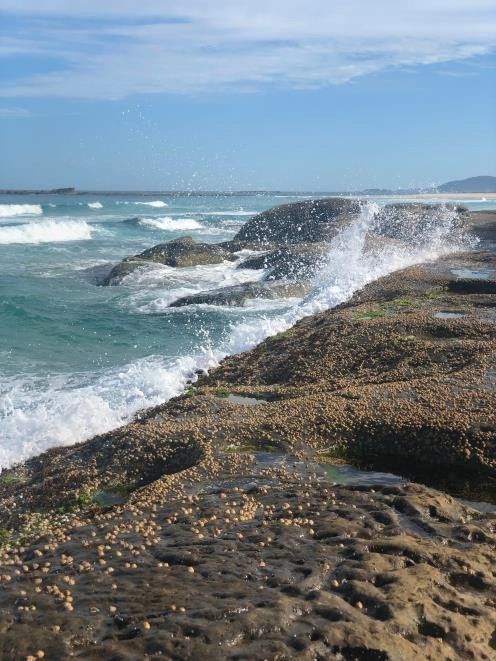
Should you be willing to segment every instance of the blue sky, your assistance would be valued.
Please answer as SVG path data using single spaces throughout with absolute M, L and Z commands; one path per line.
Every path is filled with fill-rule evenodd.
M 407 4 L 393 0 L 299 0 L 258 0 L 230 2 L 226 0 L 143 0 L 139 3 L 129 0 L 0 0 L 2 38 L 0 48 L 0 146 L 3 156 L 0 168 L 0 187 L 46 187 L 70 185 L 95 189 L 232 189 L 349 190 L 374 187 L 430 186 L 453 178 L 496 173 L 496 13 L 493 0 L 416 0 Z

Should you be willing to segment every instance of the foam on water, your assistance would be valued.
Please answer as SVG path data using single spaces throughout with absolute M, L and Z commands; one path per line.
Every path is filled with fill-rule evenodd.
M 136 290 L 125 303 L 136 312 L 148 314 L 155 314 L 164 312 L 171 313 L 176 311 L 169 309 L 170 304 L 180 298 L 224 287 L 239 285 L 248 282 L 256 281 L 262 278 L 264 271 L 238 268 L 241 258 L 234 262 L 228 261 L 212 265 L 203 265 L 178 269 L 166 266 L 156 265 L 135 271 L 124 278 L 122 284 L 132 287 Z
M 138 205 L 151 206 L 149 207 L 160 208 L 166 207 L 169 205 L 168 204 L 160 200 L 155 200 L 157 201 L 139 202 L 135 202 L 134 204 Z
M 441 256 L 460 249 L 465 238 L 458 233 L 457 215 L 454 210 L 446 208 L 436 215 L 435 222 L 413 242 L 407 245 L 393 242 L 385 244 L 381 251 L 367 251 L 367 235 L 377 227 L 380 208 L 375 202 L 362 205 L 361 214 L 332 240 L 326 262 L 315 277 L 311 291 L 301 302 L 285 314 L 275 318 L 267 317 L 263 319 L 250 320 L 234 327 L 221 351 L 226 355 L 248 350 L 269 336 L 286 330 L 302 318 L 334 307 L 350 298 L 352 294 L 368 283 L 397 270 Z
M 40 204 L 0 204 L 0 218 L 8 218 L 20 216 L 26 216 L 39 215 L 43 214 L 43 210 Z
M 100 202 L 96 201 L 97 202 L 88 203 L 87 206 L 91 209 L 97 210 L 103 208 L 103 206 Z
M 91 238 L 91 227 L 85 221 L 59 221 L 47 219 L 40 222 L 38 221 L 16 226 L 0 226 L 0 245 L 17 244 L 35 244 L 57 242 L 76 241 L 87 240 Z
M 194 370 L 196 357 L 186 357 L 167 361 L 160 357 L 152 356 L 146 359 L 136 361 L 121 368 L 101 374 L 92 384 L 85 384 L 86 375 L 75 375 L 71 378 L 53 377 L 40 383 L 36 378 L 20 377 L 3 383 L 0 387 L 0 417 L 3 439 L 0 445 L 0 467 L 7 467 L 41 452 L 49 447 L 72 444 L 118 426 L 129 420 L 137 410 L 158 404 L 181 392 L 185 383 L 184 375 Z M 206 368 L 211 364 L 206 351 L 202 356 L 202 361 Z
M 167 216 L 163 217 L 153 218 L 142 218 L 139 222 L 140 225 L 166 231 L 178 231 L 185 230 L 183 231 L 202 229 L 203 226 L 196 220 L 189 218 L 174 218 Z
M 327 263 L 317 275 L 310 293 L 285 311 L 279 306 L 278 314 L 245 315 L 241 321 L 235 322 L 223 340 L 214 344 L 206 339 L 203 346 L 190 355 L 171 359 L 153 356 L 133 362 L 120 369 L 107 370 L 98 375 L 84 374 L 49 379 L 43 384 L 28 378 L 19 377 L 0 386 L 4 391 L 0 396 L 0 422 L 3 438 L 0 448 L 0 466 L 6 467 L 53 446 L 73 443 L 111 429 L 130 420 L 137 410 L 160 403 L 181 392 L 189 379 L 194 378 L 195 370 L 209 370 L 227 355 L 250 349 L 270 335 L 285 330 L 305 316 L 331 308 L 344 301 L 365 284 L 398 269 L 460 249 L 454 213 L 446 208 L 439 214 L 433 227 L 428 228 L 415 242 L 405 245 L 398 242 L 387 242 L 382 250 L 367 251 L 367 234 L 376 227 L 379 208 L 376 204 L 364 204 L 360 214 L 351 225 L 342 230 L 331 243 Z M 175 270 L 162 267 L 132 274 L 137 289 L 130 292 L 126 304 L 138 312 L 164 312 L 174 296 L 236 283 L 254 278 L 255 272 L 236 268 L 232 262 L 219 265 Z M 149 289 L 142 287 L 145 281 Z

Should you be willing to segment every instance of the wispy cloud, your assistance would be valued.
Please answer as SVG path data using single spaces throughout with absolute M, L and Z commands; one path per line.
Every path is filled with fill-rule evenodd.
M 0 107 L 0 118 L 29 118 L 33 117 L 33 113 L 29 110 L 24 108 L 18 107 Z
M 297 88 L 340 84 L 383 69 L 451 62 L 489 53 L 496 48 L 496 28 L 494 0 L 413 0 L 409 4 L 392 0 L 349 0 L 345 3 L 334 0 L 258 0 L 231 2 L 227 0 L 140 0 L 73 1 L 59 0 L 2 0 L 2 7 L 8 18 L 9 31 L 0 48 L 0 57 L 9 58 L 13 73 L 0 89 L 2 96 L 55 96 L 116 99 L 138 93 L 194 93 L 224 89 L 251 90 L 270 85 Z M 49 60 L 51 65 L 42 73 L 15 75 L 15 60 L 20 56 Z

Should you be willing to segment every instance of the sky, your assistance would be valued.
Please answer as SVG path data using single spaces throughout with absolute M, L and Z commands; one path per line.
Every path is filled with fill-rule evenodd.
M 496 6 L 494 0 L 327 0 L 104 0 L 0 0 L 0 188 L 44 188 L 74 186 L 80 189 L 193 190 L 243 190 L 256 189 L 329 191 L 432 186 L 451 179 L 496 173 Z

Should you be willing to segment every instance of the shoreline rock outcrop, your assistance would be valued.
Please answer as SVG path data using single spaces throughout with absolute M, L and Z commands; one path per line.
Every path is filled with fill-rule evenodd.
M 115 265 L 101 284 L 109 286 L 124 284 L 131 273 L 158 264 L 179 268 L 220 263 L 224 261 L 240 261 L 238 269 L 266 269 L 265 281 L 297 282 L 308 283 L 326 260 L 332 240 L 340 230 L 350 225 L 369 203 L 355 199 L 339 198 L 325 198 L 282 205 L 256 215 L 241 228 L 232 240 L 216 244 L 196 242 L 190 237 L 179 238 L 150 248 Z M 446 206 L 417 203 L 388 204 L 378 211 L 374 209 L 375 217 L 368 233 L 366 249 L 375 252 L 394 242 L 410 246 L 421 238 L 425 243 L 429 242 L 446 211 Z M 209 303 L 216 300 L 220 306 L 225 299 L 228 305 L 234 305 L 237 297 L 242 305 L 259 286 L 255 280 L 244 285 L 245 294 L 241 294 L 241 288 L 228 292 L 205 291 L 191 297 L 192 304 L 200 304 L 202 299 Z M 449 211 L 453 216 L 453 232 L 463 233 L 468 220 L 468 211 L 462 207 L 451 206 Z M 241 257 L 242 250 L 255 251 L 259 254 Z M 173 303 L 173 307 L 187 305 L 185 298 Z
M 102 284 L 106 286 L 119 285 L 129 274 L 150 264 L 158 264 L 178 268 L 190 267 L 199 265 L 218 264 L 226 260 L 236 260 L 231 252 L 223 248 L 221 244 L 213 244 L 197 242 L 190 237 L 186 236 L 161 244 L 152 247 L 134 256 L 126 258 L 114 266 Z
M 493 659 L 496 649 L 495 513 L 484 513 L 441 492 L 418 484 L 338 485 L 328 481 L 320 464 L 364 456 L 380 467 L 381 456 L 410 464 L 428 462 L 440 473 L 452 466 L 480 481 L 496 477 L 496 293 L 495 215 L 475 218 L 474 227 L 483 227 L 485 244 L 477 251 L 454 255 L 399 271 L 367 285 L 342 306 L 305 319 L 250 351 L 227 359 L 207 376 L 200 376 L 182 396 L 139 414 L 131 424 L 72 447 L 56 448 L 0 475 L 0 656 L 17 661 L 29 657 L 106 659 L 179 658 L 183 659 L 303 658 L 392 661 L 408 659 Z

